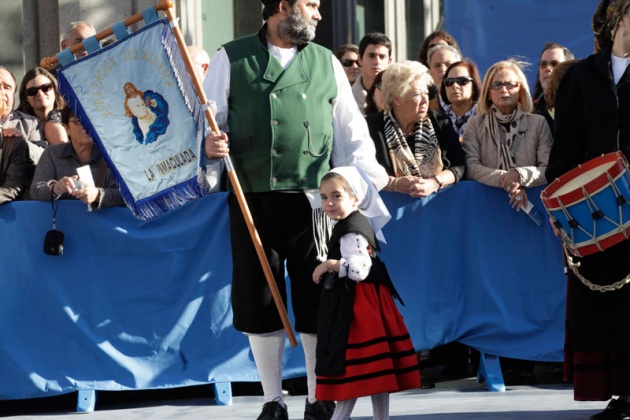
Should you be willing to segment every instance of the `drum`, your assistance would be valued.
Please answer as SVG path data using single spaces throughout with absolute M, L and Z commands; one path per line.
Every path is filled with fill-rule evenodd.
M 630 233 L 630 175 L 628 169 L 628 163 L 622 152 L 614 152 L 594 158 L 564 174 L 546 187 L 541 194 L 541 199 L 554 224 L 560 231 L 565 246 L 573 255 L 581 257 L 602 251 L 628 238 Z

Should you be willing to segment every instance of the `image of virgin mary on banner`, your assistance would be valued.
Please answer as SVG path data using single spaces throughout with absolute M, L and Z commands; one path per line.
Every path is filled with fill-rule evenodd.
M 200 168 L 200 150 L 206 123 L 199 99 L 195 92 L 168 20 L 158 20 L 98 51 L 90 52 L 85 58 L 63 67 L 58 72 L 60 92 L 100 150 L 117 181 L 126 204 L 138 219 L 147 219 L 157 216 L 204 195 L 207 189 L 204 176 Z

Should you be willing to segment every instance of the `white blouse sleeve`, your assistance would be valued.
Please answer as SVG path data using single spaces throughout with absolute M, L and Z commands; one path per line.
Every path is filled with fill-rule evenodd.
M 355 233 L 349 233 L 340 238 L 340 249 L 342 257 L 340 260 L 340 269 L 339 276 L 342 277 L 348 276 L 351 280 L 358 281 L 364 280 L 368 275 L 372 265 L 372 261 L 370 255 L 370 245 L 363 235 Z

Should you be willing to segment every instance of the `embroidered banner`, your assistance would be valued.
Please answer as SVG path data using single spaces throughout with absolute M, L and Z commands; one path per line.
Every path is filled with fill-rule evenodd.
M 198 99 L 168 21 L 164 19 L 148 25 L 129 36 L 61 69 L 58 73 L 61 94 L 100 149 L 106 161 L 116 178 L 125 201 L 136 217 L 146 219 L 162 214 L 189 201 L 204 195 L 206 184 L 199 165 L 200 149 L 206 122 Z

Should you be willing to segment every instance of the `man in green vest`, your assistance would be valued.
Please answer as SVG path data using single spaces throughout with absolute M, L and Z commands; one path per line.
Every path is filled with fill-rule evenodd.
M 292 308 L 305 355 L 308 390 L 304 418 L 309 420 L 330 419 L 335 403 L 318 401 L 315 397 L 316 378 L 315 374 L 316 318 L 320 289 L 311 279 L 319 257 L 325 256 L 325 233 L 317 188 L 321 177 L 333 166 L 355 165 L 365 170 L 379 190 L 387 183 L 387 175 L 375 158 L 375 149 L 364 118 L 355 103 L 344 69 L 331 51 L 311 42 L 321 16 L 319 12 L 320 0 L 262 0 L 264 25 L 258 33 L 227 43 L 212 57 L 204 88 L 208 98 L 216 104 L 216 119 L 223 133 L 209 135 L 205 141 L 208 177 L 220 170 L 221 159 L 229 154 L 241 184 L 280 292 L 286 304 L 285 262 L 291 283 Z M 282 394 L 282 358 L 285 340 L 282 324 L 235 196 L 231 193 L 228 199 L 233 263 L 232 296 L 233 322 L 236 329 L 247 334 L 264 392 L 264 404 L 259 420 L 289 418 Z

